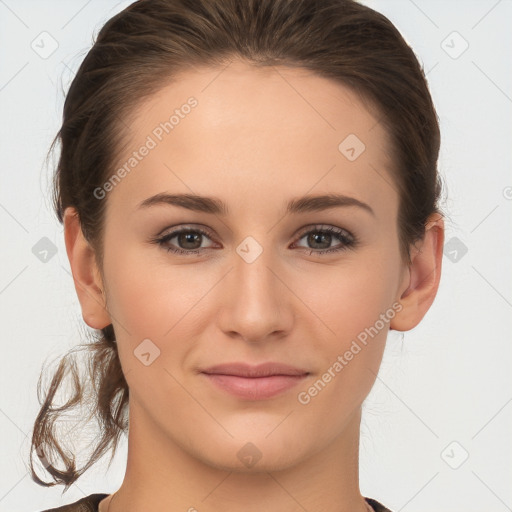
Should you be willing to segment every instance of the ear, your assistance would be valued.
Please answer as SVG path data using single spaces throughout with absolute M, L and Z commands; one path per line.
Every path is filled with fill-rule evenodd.
M 405 271 L 403 280 L 397 298 L 403 307 L 390 322 L 390 328 L 399 331 L 407 331 L 415 327 L 425 315 L 433 302 L 438 289 L 441 273 L 444 239 L 444 219 L 440 214 L 434 213 L 427 219 L 425 236 L 413 247 L 411 256 L 412 262 Z
M 107 310 L 102 280 L 94 255 L 94 251 L 83 235 L 78 214 L 75 208 L 69 207 L 65 209 L 63 221 L 66 249 L 71 268 L 77 294 L 81 307 L 83 319 L 89 327 L 96 329 L 102 329 L 111 323 L 110 317 Z

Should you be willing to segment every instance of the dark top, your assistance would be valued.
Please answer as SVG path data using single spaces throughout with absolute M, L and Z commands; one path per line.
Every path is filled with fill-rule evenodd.
M 60 507 L 43 511 L 41 512 L 98 512 L 98 508 L 99 502 L 108 496 L 108 494 L 93 494 L 74 503 Z M 375 512 L 391 512 L 390 510 L 374 499 L 368 498 L 364 498 L 373 508 Z

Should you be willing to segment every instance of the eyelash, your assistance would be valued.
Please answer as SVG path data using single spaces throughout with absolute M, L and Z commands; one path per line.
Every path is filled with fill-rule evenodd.
M 342 243 L 337 247 L 326 249 L 310 249 L 309 254 L 323 255 L 329 253 L 337 253 L 348 250 L 353 250 L 358 244 L 358 239 L 346 230 L 329 226 L 326 227 L 321 225 L 302 233 L 299 237 L 298 241 L 310 234 L 314 233 L 318 233 L 335 235 Z M 209 233 L 200 228 L 184 228 L 172 232 L 160 237 L 152 238 L 150 242 L 155 243 L 164 248 L 171 253 L 183 255 L 195 255 L 199 256 L 203 250 L 208 248 L 188 250 L 182 249 L 178 247 L 174 249 L 165 244 L 173 238 L 184 233 L 199 233 L 209 238 L 211 238 Z

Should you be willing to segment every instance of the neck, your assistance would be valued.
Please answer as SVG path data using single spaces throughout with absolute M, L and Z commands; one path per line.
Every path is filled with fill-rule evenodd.
M 367 506 L 359 491 L 358 464 L 361 409 L 357 409 L 346 425 L 342 434 L 323 450 L 287 469 L 241 472 L 236 468 L 224 470 L 205 463 L 178 445 L 146 419 L 136 405 L 130 404 L 130 429 L 128 439 L 128 460 L 124 481 L 117 493 L 111 512 L 149 510 L 156 512 L 181 510 L 193 512 L 234 512 L 242 509 L 248 512 L 294 512 L 301 509 L 310 512 L 367 512 Z

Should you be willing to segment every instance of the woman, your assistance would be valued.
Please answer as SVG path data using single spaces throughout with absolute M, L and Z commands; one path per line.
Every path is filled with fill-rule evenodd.
M 60 133 L 61 153 L 55 180 L 55 209 L 64 226 L 66 246 L 84 321 L 99 334 L 89 346 L 89 366 L 78 365 L 70 354 L 61 361 L 35 423 L 31 448 L 52 479 L 44 480 L 32 465 L 33 477 L 39 484 L 69 486 L 128 432 L 128 457 L 124 482 L 114 494 L 95 494 L 59 510 L 138 511 L 387 511 L 383 504 L 359 493 L 358 463 L 361 405 L 375 382 L 389 330 L 408 331 L 421 321 L 435 298 L 440 279 L 444 224 L 438 201 L 442 186 L 437 171 L 440 129 L 424 75 L 412 50 L 386 17 L 351 0 L 195 0 L 138 0 L 106 23 L 80 67 L 67 94 Z M 92 454 L 79 465 L 66 437 L 57 433 L 60 417 L 85 406 L 101 428 Z M 74 395 L 60 408 L 54 402 L 69 379 Z

